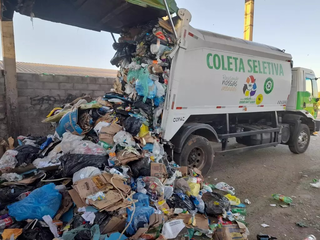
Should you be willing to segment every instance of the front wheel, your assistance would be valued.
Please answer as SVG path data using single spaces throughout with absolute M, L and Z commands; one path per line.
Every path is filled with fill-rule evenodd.
M 304 153 L 307 149 L 309 145 L 310 141 L 310 131 L 309 127 L 305 124 L 300 124 L 299 130 L 297 134 L 294 137 L 293 135 L 289 145 L 289 147 L 290 151 L 296 154 Z
M 187 166 L 191 168 L 197 168 L 202 171 L 202 175 L 205 175 L 209 173 L 213 164 L 214 156 L 214 152 L 211 143 L 205 138 L 201 136 L 195 135 L 191 135 L 186 141 L 180 154 L 176 162 L 182 166 Z

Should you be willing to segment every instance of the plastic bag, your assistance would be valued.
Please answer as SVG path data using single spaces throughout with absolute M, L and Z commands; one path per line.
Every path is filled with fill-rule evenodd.
M 124 124 L 124 128 L 127 129 L 125 130 L 134 136 L 136 136 L 140 131 L 140 129 L 142 125 L 142 120 L 135 117 L 129 117 L 125 120 Z
M 241 205 L 241 203 L 240 199 L 235 196 L 230 195 L 232 194 L 228 194 L 224 196 L 229 200 L 231 205 L 236 206 L 238 206 L 240 203 Z
M 132 174 L 134 178 L 138 178 L 140 176 L 150 176 L 150 164 L 151 162 L 149 158 L 147 157 L 144 158 L 140 160 L 134 161 L 127 164 L 130 166 L 132 173 Z
M 189 178 L 188 180 L 188 184 L 190 188 L 190 191 L 188 191 L 188 195 L 190 195 L 195 196 L 195 197 L 199 195 L 200 189 L 200 185 L 197 181 L 197 178 Z
M 90 141 L 84 140 L 81 139 L 84 137 L 77 136 L 72 134 L 68 132 L 67 132 L 63 134 L 63 138 L 61 144 L 61 148 L 64 153 L 77 154 L 99 155 L 106 155 L 106 150 L 101 146 Z
M 73 174 L 73 183 L 74 183 L 82 179 L 89 178 L 93 176 L 100 175 L 101 173 L 100 169 L 97 169 L 99 168 L 88 166 L 90 167 L 86 167 L 78 171 Z
M 22 180 L 23 178 L 22 176 L 16 173 L 3 173 L 0 177 L 1 180 L 5 180 L 9 182 L 14 182 Z
M 18 151 L 14 150 L 7 150 L 1 158 L 0 161 L 0 169 L 2 170 L 6 169 L 10 169 L 15 168 L 18 162 L 16 158 Z
M 139 200 L 137 201 L 139 202 L 135 203 L 136 207 L 139 206 L 144 207 L 148 207 L 149 205 L 149 196 L 145 194 L 141 193 L 136 193 L 133 195 L 133 199 Z
M 224 182 L 220 182 L 216 184 L 215 187 L 215 188 L 220 190 L 223 191 L 227 192 L 233 195 L 235 195 L 235 188 L 234 188 L 226 183 Z
M 8 206 L 9 211 L 9 215 L 14 217 L 18 221 L 29 219 L 37 219 L 42 220 L 42 216 L 48 215 L 53 218 L 57 212 L 59 208 L 61 203 L 62 196 L 55 188 L 55 184 L 51 183 L 46 185 L 31 192 L 29 196 L 18 202 L 12 204 Z
M 101 169 L 108 165 L 108 160 L 106 156 L 89 155 L 83 154 L 67 154 L 62 156 L 59 160 L 61 161 L 62 167 L 62 172 L 63 176 L 70 176 L 70 177 L 76 172 L 84 168 L 89 166 L 94 167 Z
M 155 212 L 155 209 L 154 208 L 149 206 L 145 207 L 142 207 L 138 202 L 136 205 L 136 206 L 132 221 L 128 227 L 126 231 L 127 234 L 131 235 L 135 234 L 138 229 L 141 228 L 142 228 L 149 224 L 149 219 L 151 215 Z M 127 220 L 127 224 L 129 224 L 131 217 L 133 213 L 133 209 L 127 208 L 127 213 L 128 215 Z
M 143 96 L 145 100 L 146 98 L 153 99 L 156 95 L 157 91 L 157 87 L 154 82 L 155 81 L 151 80 L 148 76 L 147 82 L 146 83 L 140 80 L 140 79 L 136 81 L 136 86 L 135 88 L 139 96 Z
M 165 95 L 165 90 L 161 83 L 159 81 L 155 81 L 155 84 L 157 88 L 157 92 L 156 95 L 157 97 L 161 97 Z
M 202 196 L 196 196 L 198 197 L 191 196 L 190 199 L 194 204 L 198 210 L 199 213 L 204 213 L 205 208 L 205 204 L 201 197 Z
M 172 198 L 171 197 L 170 201 L 167 200 L 168 205 L 172 208 L 179 208 L 186 209 L 190 212 L 197 210 L 194 204 L 189 198 L 186 194 L 184 194 L 182 190 L 175 190 L 175 191 Z
M 136 143 L 133 138 L 131 134 L 125 131 L 119 131 L 118 133 L 114 135 L 113 140 L 116 144 L 118 144 L 123 147 L 133 147 L 137 144 Z
M 211 216 L 222 215 L 224 212 L 225 211 L 227 212 L 230 208 L 230 203 L 228 199 L 220 194 L 214 192 L 210 193 L 208 192 L 203 195 L 202 199 L 204 202 L 206 206 L 206 213 Z
M 149 129 L 148 126 L 147 126 L 144 124 L 142 124 L 140 128 L 139 135 L 140 138 L 142 138 L 148 134 L 149 133 Z
M 158 201 L 159 198 L 164 196 L 164 187 L 161 181 L 156 177 L 152 177 L 147 176 L 149 177 L 143 177 L 143 180 L 146 184 L 146 189 L 148 193 L 151 197 L 151 200 L 154 201 Z

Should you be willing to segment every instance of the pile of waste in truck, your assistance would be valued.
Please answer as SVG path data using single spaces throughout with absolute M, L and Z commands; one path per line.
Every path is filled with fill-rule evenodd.
M 190 239 L 198 236 L 213 239 L 246 239 L 249 234 L 245 221 L 246 207 L 235 195 L 235 189 L 224 182 L 213 185 L 206 182 L 199 169 L 179 166 L 166 154 L 162 137 L 161 120 L 167 85 L 170 80 L 170 60 L 168 56 L 176 44 L 176 40 L 167 21 L 161 20 L 126 30 L 113 45 L 116 52 L 110 63 L 120 67 L 113 91 L 95 99 L 85 95 L 52 110 L 44 121 L 56 128 L 54 133 L 45 137 L 31 136 L 20 136 L 16 139 L 9 139 L 7 143 L 2 143 L 7 149 L 0 161 L 0 230 L 2 239 L 61 239 L 65 240 L 134 239 Z

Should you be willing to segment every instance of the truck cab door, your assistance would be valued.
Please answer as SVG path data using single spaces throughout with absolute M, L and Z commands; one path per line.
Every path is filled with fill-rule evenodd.
M 317 119 L 318 111 L 318 100 L 319 102 L 318 94 L 318 90 L 317 81 L 314 75 L 309 74 L 305 72 L 304 71 L 304 76 L 305 90 L 301 95 L 300 103 L 302 103 L 303 109 L 307 111 L 313 115 L 315 119 L 316 117 Z

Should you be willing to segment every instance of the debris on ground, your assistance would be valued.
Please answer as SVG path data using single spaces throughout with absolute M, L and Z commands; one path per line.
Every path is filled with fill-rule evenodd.
M 276 239 L 278 238 L 274 237 L 264 234 L 258 234 L 257 236 L 257 240 L 271 240 Z
M 299 221 L 301 222 L 296 222 L 296 225 L 303 228 L 307 228 L 308 226 L 305 222 Z
M 266 228 L 271 227 L 267 224 L 263 224 L 265 223 L 261 224 L 262 227 Z
M 56 131 L 50 136 L 19 136 L 16 141 L 16 147 L 8 147 L 0 160 L 0 231 L 4 239 L 58 239 L 62 240 L 119 239 L 191 239 L 194 235 L 216 239 L 232 239 L 236 238 L 245 240 L 249 234 L 245 220 L 247 213 L 245 206 L 235 195 L 235 189 L 223 181 L 214 186 L 206 183 L 199 169 L 177 165 L 164 149 L 166 142 L 162 139 L 161 120 L 167 86 L 170 81 L 170 70 L 171 60 L 169 55 L 177 42 L 167 21 L 160 19 L 128 30 L 121 34 L 119 41 L 113 44 L 116 53 L 110 62 L 120 68 L 112 91 L 96 99 L 85 95 L 52 110 L 43 122 L 51 123 Z M 14 145 L 11 138 L 8 145 Z
M 313 179 L 313 183 L 310 183 L 311 186 L 315 188 L 320 188 L 320 180 L 316 179 Z
M 274 194 L 272 195 L 273 199 L 289 204 L 293 203 L 292 202 L 292 198 L 285 196 L 281 194 Z

